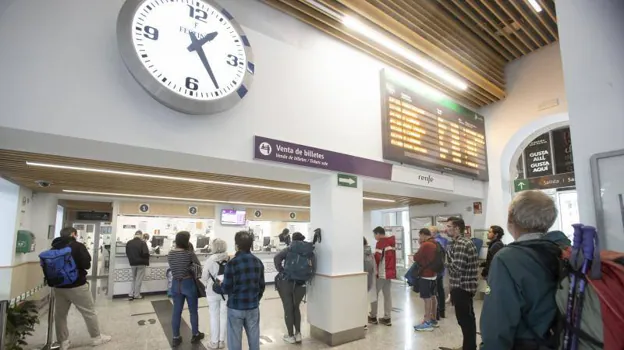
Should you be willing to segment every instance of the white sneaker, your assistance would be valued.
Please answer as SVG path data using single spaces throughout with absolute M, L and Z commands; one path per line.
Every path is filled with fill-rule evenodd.
M 105 344 L 111 341 L 111 336 L 110 336 L 102 334 L 100 336 L 93 338 L 92 339 L 92 344 L 94 347 L 97 346 Z
M 211 349 L 219 349 L 219 343 L 217 342 L 218 343 L 213 342 L 209 342 L 207 345 L 208 348 Z
M 220 341 L 218 345 L 219 350 L 220 349 L 224 349 L 225 347 L 225 341 Z
M 294 336 L 290 336 L 286 334 L 286 335 L 283 336 L 283 341 L 290 344 L 295 344 L 296 342 L 296 340 Z
M 296 335 L 295 333 L 295 339 L 296 343 L 301 343 L 302 341 L 302 337 L 301 333 L 297 333 Z
M 68 350 L 70 348 L 71 344 L 72 343 L 68 340 L 61 342 L 60 345 L 60 350 Z

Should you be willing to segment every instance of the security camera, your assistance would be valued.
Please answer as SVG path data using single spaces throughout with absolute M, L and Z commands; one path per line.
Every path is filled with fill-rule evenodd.
M 52 184 L 53 183 L 46 181 L 42 180 L 38 180 L 34 182 L 40 187 L 43 188 L 47 188 L 51 186 Z

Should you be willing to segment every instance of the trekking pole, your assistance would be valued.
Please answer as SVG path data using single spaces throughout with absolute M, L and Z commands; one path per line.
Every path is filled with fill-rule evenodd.
M 582 229 L 583 233 L 582 238 L 582 247 L 584 258 L 580 273 L 586 275 L 593 259 L 595 246 L 594 247 L 595 237 L 597 233 L 595 228 L 591 226 L 584 226 Z M 587 282 L 587 278 L 581 278 L 579 281 L 578 291 L 575 309 L 574 322 L 574 329 L 579 330 L 581 325 L 581 319 L 584 297 L 584 293 Z M 572 346 L 572 350 L 577 350 L 579 345 L 579 341 L 577 332 L 574 332 L 571 340 Z
M 8 300 L 4 300 L 0 301 L 0 350 L 4 350 L 5 348 L 5 343 L 6 339 L 5 338 L 6 334 L 7 318 L 10 301 Z
M 46 340 L 46 344 L 43 346 L 42 350 L 55 350 L 60 348 L 60 344 L 53 344 L 53 330 L 54 318 L 55 300 L 54 291 L 50 287 L 49 301 L 48 320 Z
M 571 332 L 570 327 L 573 323 L 573 316 L 576 291 L 576 278 L 575 271 L 570 271 L 570 282 L 566 314 L 566 326 L 564 331 L 563 350 L 569 350 L 571 343 Z M 577 267 L 574 261 L 582 244 L 583 234 L 583 224 L 573 224 L 574 231 L 573 242 L 573 247 L 572 254 L 570 258 L 570 263 L 573 270 L 576 270 Z

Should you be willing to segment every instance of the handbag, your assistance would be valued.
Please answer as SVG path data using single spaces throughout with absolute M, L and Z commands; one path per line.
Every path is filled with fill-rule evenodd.
M 194 263 L 191 263 L 190 270 L 192 276 L 195 282 L 198 298 L 203 298 L 207 296 L 206 291 L 206 287 L 201 280 L 202 270 L 202 266 Z

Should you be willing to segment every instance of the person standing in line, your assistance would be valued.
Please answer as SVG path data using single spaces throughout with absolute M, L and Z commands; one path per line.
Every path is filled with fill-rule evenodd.
M 175 241 L 175 248 L 170 251 L 168 255 L 169 268 L 172 275 L 172 283 L 170 292 L 173 300 L 172 327 L 173 334 L 172 347 L 176 347 L 180 345 L 183 340 L 180 334 L 181 319 L 185 301 L 188 305 L 192 331 L 191 343 L 199 343 L 204 337 L 204 333 L 199 331 L 198 307 L 198 301 L 199 297 L 195 278 L 201 277 L 201 273 L 193 272 L 201 269 L 201 264 L 193 251 L 189 249 L 190 245 L 190 233 L 186 231 L 181 231 L 176 234 Z
M 444 286 L 444 280 L 446 273 L 446 269 L 444 269 L 437 275 L 436 284 L 436 292 L 437 308 L 436 321 L 438 321 L 442 318 L 445 318 L 445 302 L 446 298 Z M 448 243 L 448 239 L 441 235 L 437 226 L 431 226 L 429 229 L 436 242 L 440 245 L 445 252 L 447 251 Z
M 210 341 L 207 346 L 211 349 L 221 349 L 225 348 L 227 320 L 227 297 L 216 293 L 212 289 L 214 283 L 219 279 L 223 279 L 226 264 L 229 260 L 229 256 L 227 253 L 227 245 L 225 241 L 217 238 L 212 241 L 211 246 L 212 254 L 207 258 L 205 266 L 205 272 L 202 278 L 206 288 L 207 299 L 210 316 Z
M 288 343 L 293 344 L 302 342 L 301 327 L 301 318 L 300 305 L 306 294 L 306 281 L 298 280 L 293 279 L 286 266 L 290 262 L 312 256 L 312 271 L 315 271 L 314 248 L 312 242 L 305 242 L 305 236 L 299 232 L 292 233 L 292 241 L 289 247 L 282 250 L 274 257 L 274 261 L 275 267 L 279 274 L 279 279 L 276 278 L 277 289 L 283 305 L 284 313 L 284 318 L 287 330 L 287 334 L 284 335 L 283 340 Z M 300 260 L 308 266 L 306 260 Z
M 414 260 L 420 267 L 418 287 L 420 297 L 424 302 L 424 308 L 425 312 L 423 321 L 413 328 L 417 331 L 433 331 L 434 327 L 438 327 L 438 323 L 436 319 L 437 309 L 437 287 L 436 289 L 437 274 L 432 266 L 435 262 L 438 246 L 429 229 L 424 228 L 419 231 L 420 248 L 414 256 Z M 439 257 L 440 267 L 443 267 L 443 258 Z
M 250 252 L 254 241 L 252 235 L 246 231 L 239 231 L 235 236 L 236 253 L 234 258 L 230 260 L 225 269 L 223 282 L 215 282 L 212 289 L 218 294 L 227 294 L 228 318 L 227 341 L 229 350 L 242 350 L 242 333 L 244 328 L 248 339 L 249 350 L 260 350 L 260 322 L 259 303 L 263 296 L 265 290 L 264 267 L 263 263 Z
M 392 280 L 396 278 L 396 254 L 395 250 L 396 242 L 396 238 L 392 236 L 387 237 L 384 228 L 378 226 L 373 231 L 376 241 L 375 257 L 377 270 L 376 290 L 377 296 L 382 290 L 384 299 L 384 317 L 377 320 L 378 308 L 378 299 L 371 303 L 371 312 L 368 320 L 370 324 L 380 324 L 388 326 L 392 326 L 391 317 L 392 307 L 391 288 Z
M 363 237 L 364 253 L 364 270 L 367 274 L 367 296 L 368 304 L 375 302 L 377 300 L 377 296 L 375 282 L 375 260 L 373 255 L 372 250 L 365 237 Z M 368 325 L 365 325 L 365 329 L 368 329 Z
M 76 281 L 72 284 L 56 287 L 54 288 L 55 304 L 55 312 L 54 319 L 56 330 L 57 341 L 59 342 L 61 350 L 66 350 L 70 348 L 69 333 L 67 322 L 67 318 L 70 307 L 73 304 L 83 317 L 92 340 L 92 345 L 95 346 L 105 344 L 111 341 L 111 337 L 107 335 L 101 334 L 99 324 L 98 318 L 95 311 L 94 301 L 90 289 L 90 285 L 86 282 L 87 270 L 91 268 L 91 257 L 85 245 L 76 240 L 77 234 L 77 230 L 71 226 L 61 229 L 60 236 L 52 241 L 52 249 L 59 250 L 68 247 L 71 249 L 71 256 L 75 263 L 78 274 Z
M 465 236 L 466 227 L 463 219 L 456 217 L 450 217 L 446 224 L 447 233 L 452 239 L 447 256 L 450 281 L 450 288 L 451 300 L 454 306 L 458 323 L 461 328 L 463 337 L 463 346 L 456 349 L 458 350 L 476 350 L 477 346 L 476 333 L 476 321 L 473 303 L 473 298 L 476 293 L 478 276 L 478 252 L 473 242 Z
M 488 234 L 488 240 L 489 238 L 488 247 L 486 261 L 483 265 L 483 269 L 480 275 L 486 280 L 487 280 L 490 267 L 493 259 L 496 254 L 505 246 L 501 239 L 504 235 L 504 230 L 499 226 L 494 225 L 489 228 Z
M 132 273 L 132 279 L 131 288 L 128 299 L 130 301 L 137 299 L 142 299 L 141 290 L 142 283 L 145 276 L 147 266 L 149 266 L 150 253 L 146 243 L 143 238 L 143 233 L 139 229 L 135 234 L 134 238 L 126 243 L 126 255 L 130 264 Z

